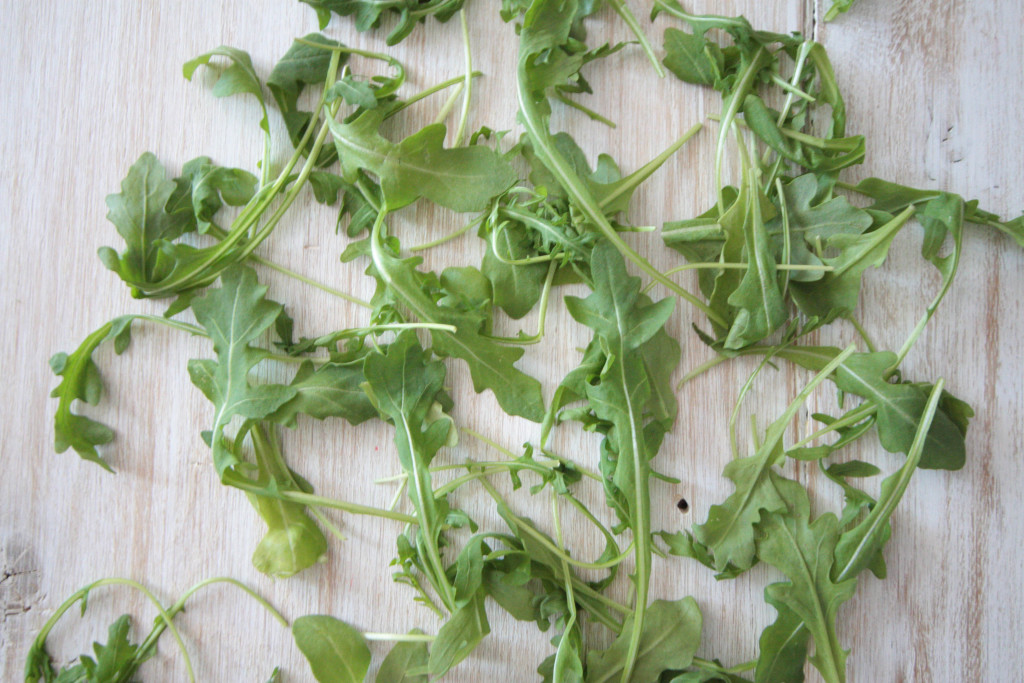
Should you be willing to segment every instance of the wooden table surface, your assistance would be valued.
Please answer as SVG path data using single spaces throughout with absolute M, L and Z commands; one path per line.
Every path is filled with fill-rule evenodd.
M 246 49 L 264 76 L 294 38 L 317 29 L 313 11 L 291 0 L 180 2 L 10 0 L 0 5 L 0 257 L 4 262 L 0 369 L 8 393 L 0 427 L 0 669 L 3 680 L 19 680 L 27 644 L 57 605 L 76 588 L 103 576 L 124 576 L 142 581 L 167 603 L 202 578 L 226 574 L 252 585 L 291 618 L 312 612 L 333 614 L 369 632 L 438 627 L 389 576 L 397 524 L 331 513 L 349 540 L 332 542 L 326 563 L 287 580 L 270 580 L 249 564 L 263 525 L 241 493 L 220 486 L 199 432 L 210 424 L 210 404 L 187 380 L 186 359 L 212 355 L 206 341 L 141 324 L 126 355 L 98 352 L 109 392 L 94 414 L 115 427 L 117 438 L 104 452 L 117 471 L 115 477 L 73 455 L 53 453 L 50 354 L 70 349 L 115 314 L 162 311 L 159 303 L 136 301 L 95 256 L 98 246 L 119 243 L 103 203 L 141 152 L 151 150 L 173 173 L 195 155 L 254 170 L 262 149 L 253 100 L 213 98 L 205 71 L 190 84 L 181 77 L 182 62 L 220 44 Z M 1024 314 L 1024 252 L 1003 236 L 972 227 L 965 237 L 962 271 L 939 314 L 905 363 L 906 377 L 946 380 L 948 389 L 975 407 L 963 472 L 920 472 L 895 515 L 887 581 L 863 577 L 855 598 L 840 610 L 840 639 L 850 648 L 849 681 L 1019 681 L 1024 665 L 1020 614 L 1024 613 L 1024 518 L 1015 502 L 1024 483 Z M 867 134 L 868 156 L 854 176 L 876 175 L 914 186 L 953 190 L 1006 217 L 1023 211 L 1024 5 L 1017 0 L 864 0 L 833 24 L 821 22 L 827 0 L 687 1 L 690 11 L 745 14 L 759 28 L 803 31 L 827 46 L 847 100 L 850 132 Z M 716 96 L 654 73 L 633 46 L 591 69 L 595 108 L 620 122 L 614 131 L 557 108 L 553 126 L 572 131 L 588 154 L 608 151 L 630 172 L 718 107 Z M 679 422 L 654 464 L 683 483 L 653 486 L 654 528 L 677 529 L 698 521 L 732 489 L 720 473 L 729 456 L 725 420 L 751 364 L 737 361 L 699 378 L 682 391 Z M 201 681 L 263 681 L 278 664 L 293 681 L 311 680 L 288 632 L 231 589 L 216 587 L 198 595 L 179 622 Z M 324 494 L 385 507 L 394 489 L 371 480 L 398 472 L 389 426 L 305 422 L 284 437 L 288 458 Z M 653 597 L 695 596 L 706 616 L 701 654 L 733 664 L 756 656 L 756 636 L 775 614 L 760 597 L 773 572 L 759 567 L 737 581 L 718 583 L 697 563 L 674 559 L 654 563 Z M 868 273 L 862 304 L 864 325 L 888 348 L 898 348 L 937 286 L 937 274 L 918 255 L 919 231 L 905 230 L 883 269 Z M 361 265 L 338 263 L 347 238 L 334 234 L 332 211 L 302 200 L 260 252 L 288 266 L 365 298 L 373 288 Z M 472 125 L 514 128 L 514 35 L 497 17 L 495 3 L 468 2 L 475 66 L 485 73 L 472 109 Z M 712 202 L 712 136 L 706 130 L 636 194 L 632 222 L 653 225 L 700 212 Z M 551 651 L 547 635 L 490 608 L 493 633 L 448 681 L 535 680 L 534 667 Z M 409 66 L 409 93 L 461 72 L 462 44 L 457 20 L 442 26 L 431 20 L 392 52 Z M 130 611 L 140 633 L 154 614 L 136 594 L 112 587 L 93 594 L 85 620 L 70 612 L 52 637 L 53 650 L 66 659 L 86 650 L 116 615 Z M 536 426 L 504 416 L 490 394 L 473 395 L 463 363 L 449 363 L 457 421 L 512 446 L 537 437 Z M 363 311 L 267 271 L 271 297 L 288 304 L 302 335 L 364 323 Z M 588 335 L 568 317 L 557 293 L 544 345 L 529 350 L 519 366 L 543 380 L 547 398 Z M 748 405 L 767 423 L 807 380 L 807 374 L 785 367 L 764 375 Z M 460 226 L 459 217 L 419 204 L 402 211 L 395 227 L 408 245 Z M 668 326 L 684 345 L 682 370 L 710 357 L 688 327 L 700 317 L 681 305 Z M 145 680 L 184 680 L 183 662 L 169 638 L 143 670 Z M 590 465 L 597 461 L 597 440 L 569 425 L 560 431 L 556 447 Z M 468 262 L 480 255 L 479 239 L 471 238 L 427 257 L 429 267 Z M 663 270 L 680 261 L 653 234 L 632 241 Z M 836 504 L 835 492 L 804 468 L 787 470 L 809 484 L 822 510 Z M 592 37 L 628 38 L 619 19 L 606 10 L 591 25 Z M 519 491 L 513 504 L 551 528 L 547 502 Z M 468 489 L 457 499 L 485 525 L 497 523 L 485 499 Z M 336 18 L 326 32 L 355 46 L 382 46 Z M 570 545 L 591 556 L 598 542 L 567 514 Z M 496 456 L 465 436 L 445 461 Z M 409 117 L 407 132 L 433 117 L 442 102 L 433 99 Z M 901 460 L 872 444 L 859 453 L 891 469 Z M 666 19 L 651 27 L 639 3 L 630 3 L 658 46 Z M 596 510 L 605 510 L 598 488 L 582 486 L 580 496 Z M 809 403 L 791 437 L 804 433 L 822 397 Z M 673 506 L 681 495 L 693 504 L 686 516 Z M 822 340 L 850 339 L 850 329 L 838 329 Z

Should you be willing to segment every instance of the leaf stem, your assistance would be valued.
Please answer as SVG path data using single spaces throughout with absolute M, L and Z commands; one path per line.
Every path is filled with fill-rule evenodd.
M 816 431 L 791 446 L 789 450 L 802 447 L 820 437 L 849 425 L 855 424 L 874 415 L 877 411 L 877 405 L 873 403 L 866 403 L 848 412 L 848 413 L 841 418 L 823 428 Z
M 374 308 L 370 303 L 340 290 L 336 289 L 305 276 L 282 265 L 278 264 L 258 255 L 250 254 L 250 259 L 280 273 L 349 302 L 368 309 Z
M 617 124 L 610 119 L 600 114 L 594 110 L 570 98 L 564 93 L 560 91 L 554 91 L 554 98 L 566 105 L 582 113 L 592 120 L 596 121 L 605 125 L 612 129 L 617 128 Z
M 465 64 L 464 96 L 458 125 L 453 146 L 458 147 L 462 145 L 468 120 L 469 109 L 472 93 L 473 78 L 472 59 L 469 30 L 466 15 L 464 6 L 459 12 L 460 21 L 464 46 Z
M 457 230 L 433 241 L 410 247 L 409 251 L 414 253 L 420 251 L 426 250 L 446 243 L 464 234 L 484 220 L 487 214 L 482 214 L 465 225 Z
M 634 34 L 646 54 L 659 78 L 665 78 L 665 73 L 648 39 L 633 14 L 622 0 L 610 0 L 610 3 L 615 11 L 622 19 Z

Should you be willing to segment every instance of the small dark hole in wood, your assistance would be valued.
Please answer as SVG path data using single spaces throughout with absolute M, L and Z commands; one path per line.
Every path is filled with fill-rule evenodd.
M 680 498 L 676 505 L 679 510 L 684 513 L 688 511 L 690 507 L 689 504 L 685 498 Z

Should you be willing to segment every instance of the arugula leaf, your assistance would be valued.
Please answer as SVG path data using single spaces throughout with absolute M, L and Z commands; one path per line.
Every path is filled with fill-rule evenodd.
M 695 540 L 712 551 L 715 568 L 720 571 L 742 571 L 752 567 L 756 551 L 754 527 L 761 518 L 761 511 L 776 512 L 785 509 L 784 490 L 800 485 L 783 477 L 772 469 L 783 456 L 782 440 L 790 423 L 812 391 L 853 353 L 852 345 L 836 356 L 806 385 L 778 419 L 769 426 L 759 447 L 753 456 L 731 461 L 725 468 L 723 474 L 735 483 L 736 489 L 723 503 L 710 508 L 706 523 L 695 526 L 693 531 Z
M 304 361 L 289 386 L 295 390 L 295 395 L 269 415 L 268 419 L 290 427 L 295 427 L 297 415 L 302 414 L 321 420 L 339 416 L 355 426 L 377 415 L 376 410 L 360 386 L 366 380 L 360 364 L 326 363 L 315 369 L 312 361 Z
M 838 536 L 838 520 L 831 512 L 818 517 L 812 524 L 809 520 L 809 503 L 806 492 L 800 485 L 789 488 L 787 499 L 787 513 L 765 511 L 759 527 L 764 536 L 756 543 L 759 558 L 781 570 L 791 582 L 770 584 L 765 590 L 765 599 L 774 606 L 781 606 L 803 620 L 815 641 L 815 655 L 810 659 L 826 680 L 841 683 L 845 680 L 845 660 L 847 652 L 840 647 L 835 629 L 835 617 L 839 606 L 854 594 L 856 580 L 833 581 L 834 552 Z
M 323 560 L 327 550 L 327 541 L 322 531 L 306 513 L 306 506 L 285 501 L 274 495 L 249 492 L 249 499 L 269 528 L 253 553 L 252 562 L 258 571 L 276 578 L 287 578 Z M 286 490 L 312 493 L 312 487 L 287 468 L 280 450 L 277 432 L 272 425 L 268 435 L 260 424 L 248 431 L 252 439 L 259 479 L 268 494 L 277 494 Z
M 113 431 L 106 425 L 71 411 L 74 400 L 81 400 L 91 405 L 96 405 L 102 397 L 103 383 L 98 368 L 92 358 L 94 351 L 104 342 L 113 340 L 117 355 L 123 353 L 130 341 L 131 325 L 136 316 L 127 315 L 116 318 L 89 335 L 73 353 L 56 353 L 49 361 L 52 371 L 63 379 L 50 395 L 60 399 L 54 418 L 55 450 L 61 454 L 71 447 L 85 460 L 95 463 L 113 473 L 112 467 L 97 453 L 96 446 L 108 443 L 113 439 Z
M 598 232 L 645 273 L 713 318 L 720 320 L 716 312 L 656 269 L 623 240 L 608 220 L 600 203 L 558 146 L 550 130 L 550 107 L 545 93 L 548 89 L 580 79 L 579 70 L 585 62 L 581 44 L 568 40 L 578 5 L 575 0 L 533 0 L 524 17 L 520 33 L 519 60 L 517 70 L 517 89 L 521 120 L 538 158 L 567 193 L 573 205 Z
M 264 114 L 259 125 L 264 132 L 269 132 L 269 121 L 261 82 L 253 67 L 250 55 L 244 51 L 228 46 L 221 46 L 187 61 L 183 66 L 183 73 L 186 79 L 190 81 L 199 66 L 204 65 L 210 68 L 210 62 L 215 57 L 225 57 L 231 61 L 231 65 L 225 69 L 220 70 L 212 91 L 213 96 L 224 97 L 236 94 L 250 94 L 256 97 Z
M 845 197 L 831 196 L 831 185 L 823 180 L 821 176 L 808 173 L 795 178 L 782 185 L 782 196 L 775 200 L 784 203 L 785 214 L 789 232 L 793 236 L 790 263 L 805 265 L 822 265 L 822 261 L 815 252 L 819 245 L 825 245 L 831 237 L 841 234 L 862 234 L 872 226 L 872 216 L 867 212 L 852 206 Z M 780 238 L 784 230 L 781 212 L 767 226 L 769 234 L 773 236 L 776 251 L 781 253 L 782 247 Z M 788 274 L 789 281 L 809 281 L 821 279 L 824 274 L 820 271 L 793 271 Z
M 452 613 L 451 617 L 440 629 L 430 649 L 427 671 L 431 676 L 441 676 L 468 656 L 490 631 L 489 625 L 484 608 L 484 594 L 478 591 L 471 600 Z
M 871 402 L 877 409 L 876 422 L 881 445 L 889 452 L 908 453 L 927 402 L 927 391 L 924 386 L 907 383 L 892 384 L 886 378 L 898 357 L 892 352 L 855 353 L 838 366 L 834 381 L 841 391 L 859 396 Z M 941 405 L 928 433 L 920 466 L 925 469 L 959 469 L 963 467 L 966 455 L 964 439 L 966 431 L 966 419 L 973 413 L 959 412 L 956 420 L 945 412 L 945 406 Z M 822 370 L 827 359 L 835 359 L 838 350 L 833 347 L 805 347 L 782 348 L 777 355 L 812 370 Z M 952 410 L 962 410 L 964 404 Z
M 759 190 L 756 174 L 751 170 L 747 184 L 749 188 L 746 194 L 741 190 L 737 202 L 746 201 L 742 225 L 736 227 L 742 231 L 747 259 L 747 267 L 740 282 L 727 298 L 728 305 L 738 308 L 725 341 L 725 349 L 735 349 L 747 346 L 763 339 L 784 323 L 788 316 L 779 284 L 764 222 L 762 196 Z M 727 218 L 737 215 L 730 212 L 722 216 L 722 224 L 728 233 Z
M 207 331 L 219 360 L 189 360 L 188 369 L 191 380 L 215 406 L 210 442 L 215 466 L 220 477 L 241 461 L 224 442 L 224 431 L 234 416 L 252 419 L 264 419 L 298 394 L 298 388 L 276 384 L 250 385 L 248 372 L 265 357 L 265 352 L 250 345 L 273 325 L 281 312 L 282 306 L 265 298 L 266 287 L 258 284 L 255 271 L 248 267 L 236 265 L 224 271 L 221 276 L 222 288 L 211 290 L 204 296 L 193 301 L 191 306 L 197 320 Z
M 876 230 L 860 234 L 840 233 L 828 238 L 827 247 L 840 250 L 840 254 L 833 258 L 826 257 L 821 260 L 834 269 L 817 280 L 809 282 L 792 282 L 791 291 L 793 299 L 805 314 L 825 318 L 839 314 L 852 312 L 856 308 L 860 291 L 862 275 L 867 268 L 880 266 L 885 259 L 893 239 L 913 213 L 909 208 Z
M 543 402 L 539 382 L 516 368 L 514 364 L 524 353 L 522 348 L 499 346 L 481 334 L 481 319 L 479 315 L 439 305 L 423 288 L 422 274 L 414 267 L 421 262 L 421 258 L 397 259 L 382 243 L 379 220 L 369 240 L 374 273 L 396 300 L 409 309 L 420 322 L 453 325 L 457 331 L 431 330 L 434 351 L 440 355 L 462 358 L 469 365 L 475 390 L 479 392 L 488 389 L 493 391 L 498 402 L 507 413 L 539 422 L 544 417 Z
M 386 44 L 394 45 L 402 41 L 410 34 L 417 24 L 424 21 L 427 16 L 432 16 L 442 23 L 451 18 L 462 6 L 464 0 L 394 0 L 384 3 L 374 0 L 299 0 L 316 10 L 321 30 L 327 27 L 332 12 L 341 16 L 355 15 L 355 26 L 358 31 L 362 32 L 377 28 L 380 24 L 384 11 L 388 10 L 398 15 L 397 21 L 386 37 Z
M 510 164 L 491 148 L 481 145 L 448 149 L 442 147 L 447 128 L 442 124 L 432 124 L 396 144 L 388 140 L 377 131 L 387 114 L 385 108 L 365 111 L 350 123 L 342 123 L 332 119 L 328 121 L 342 165 L 343 176 L 347 182 L 354 183 L 358 170 L 366 170 L 376 175 L 380 180 L 386 211 L 393 211 L 424 197 L 453 210 L 462 212 L 483 210 L 493 197 L 501 193 L 515 182 L 516 175 Z
M 58 672 L 53 680 L 57 683 L 130 683 L 134 678 L 134 674 L 140 665 L 155 654 L 155 648 L 149 647 L 144 652 L 140 645 L 132 643 L 129 638 L 131 619 L 126 613 L 110 625 L 108 632 L 108 641 L 105 645 L 98 642 L 92 644 L 96 659 L 84 654 L 79 657 L 79 663 L 62 669 Z
M 481 269 L 492 285 L 494 305 L 500 307 L 513 319 L 521 318 L 531 311 L 541 296 L 548 268 L 547 264 L 539 263 L 523 265 L 509 262 L 534 256 L 533 241 L 526 228 L 520 224 L 513 224 L 502 227 L 488 242 Z
M 420 532 L 417 537 L 417 546 L 425 556 L 428 564 L 424 569 L 446 606 L 452 608 L 455 603 L 455 589 L 450 584 L 440 551 L 442 526 L 448 506 L 437 500 L 431 482 L 430 463 L 437 451 L 447 443 L 453 426 L 449 419 L 430 420 L 430 412 L 443 388 L 446 367 L 440 361 L 429 361 L 413 331 L 403 331 L 383 353 L 368 355 L 364 363 L 367 391 L 381 415 L 395 425 L 395 441 L 401 466 L 409 478 L 409 497 L 416 509 Z
M 598 383 L 588 381 L 585 390 L 594 414 L 615 426 L 606 438 L 610 446 L 602 456 L 602 473 L 605 479 L 606 497 L 622 519 L 632 527 L 636 564 L 634 579 L 636 587 L 635 629 L 630 639 L 624 666 L 627 679 L 638 655 L 646 608 L 651 558 L 651 527 L 648 482 L 651 475 L 650 461 L 658 450 L 649 443 L 651 430 L 644 426 L 644 411 L 650 396 L 650 387 L 642 358 L 635 351 L 662 329 L 674 307 L 674 299 L 665 299 L 653 305 L 640 296 L 640 279 L 628 276 L 623 257 L 610 243 L 601 240 L 594 249 L 591 258 L 591 270 L 594 280 L 594 291 L 586 300 L 566 296 L 566 306 L 575 320 L 593 329 L 607 357 Z M 658 444 L 666 427 L 653 422 L 661 431 L 656 437 Z M 615 452 L 608 463 L 609 450 Z
M 178 213 L 168 214 L 165 207 L 177 188 L 174 181 L 167 179 L 165 170 L 153 154 L 146 152 L 134 163 L 121 183 L 122 193 L 108 195 L 106 200 L 109 208 L 108 219 L 113 223 L 126 243 L 125 251 L 119 255 L 110 247 L 102 247 L 99 252 L 100 259 L 106 267 L 116 272 L 126 282 L 147 282 L 160 279 L 168 273 L 172 264 L 162 255 L 161 244 L 178 238 L 188 227 L 189 218 L 182 219 Z M 141 295 L 133 288 L 133 296 Z
M 632 675 L 626 680 L 633 683 L 645 683 L 656 680 L 663 671 L 682 669 L 690 665 L 699 645 L 702 627 L 702 616 L 694 598 L 687 597 L 676 601 L 656 600 L 651 603 L 644 621 L 636 662 L 632 669 Z M 635 627 L 633 617 L 628 617 L 623 627 L 622 635 L 605 651 L 590 651 L 587 656 L 587 683 L 605 683 L 622 678 L 630 638 Z
M 426 642 L 417 642 L 403 641 L 395 644 L 384 659 L 375 679 L 375 683 L 428 683 L 427 665 L 429 654 Z M 422 631 L 413 628 L 410 635 L 421 635 Z
M 370 651 L 361 633 L 349 625 L 333 617 L 324 615 L 308 615 L 296 619 L 292 625 L 292 632 L 297 645 L 309 663 L 314 676 L 319 683 L 362 683 L 368 671 L 371 657 Z
M 669 28 L 665 30 L 664 43 L 666 54 L 664 61 L 665 67 L 683 81 L 694 84 L 712 86 L 721 78 L 724 67 L 724 54 L 716 43 L 708 40 L 702 35 L 687 33 L 674 28 Z
M 285 54 L 275 65 L 267 80 L 267 84 L 280 110 L 293 145 L 297 145 L 312 119 L 312 113 L 298 109 L 298 99 L 307 85 L 322 85 L 327 78 L 332 57 L 332 50 L 310 45 L 311 42 L 327 47 L 343 47 L 341 43 L 328 38 L 318 33 L 311 33 L 294 41 Z M 340 53 L 338 66 L 344 65 L 348 58 L 347 53 Z

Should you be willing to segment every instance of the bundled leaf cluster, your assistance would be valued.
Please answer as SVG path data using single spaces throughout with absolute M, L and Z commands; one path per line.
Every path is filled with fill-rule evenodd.
M 316 33 L 297 39 L 263 82 L 244 51 L 222 46 L 185 64 L 186 78 L 201 66 L 218 70 L 214 95 L 246 94 L 258 102 L 265 155 L 256 174 L 194 158 L 174 177 L 148 152 L 134 164 L 107 206 L 125 248 L 102 248 L 99 258 L 140 297 L 170 298 L 165 316 L 121 315 L 94 332 L 73 353 L 55 355 L 55 446 L 111 469 L 99 450 L 115 436 L 110 428 L 72 409 L 75 402 L 98 403 L 104 384 L 92 355 L 106 341 L 125 352 L 133 323 L 162 324 L 210 340 L 209 357 L 189 361 L 189 378 L 212 404 L 204 439 L 222 483 L 245 492 L 268 529 L 251 558 L 261 573 L 286 578 L 323 560 L 336 529 L 322 509 L 376 516 L 400 524 L 391 571 L 440 626 L 372 637 L 396 642 L 380 666 L 377 683 L 432 680 L 462 662 L 490 632 L 487 603 L 552 633 L 552 653 L 536 668 L 542 680 L 557 683 L 737 683 L 802 681 L 808 659 L 830 683 L 844 682 L 846 656 L 837 616 L 865 569 L 883 578 L 890 518 L 917 468 L 961 469 L 971 408 L 935 382 L 907 381 L 899 368 L 954 281 L 968 223 L 1000 229 L 1024 246 L 1024 217 L 1007 222 L 952 193 L 909 188 L 874 178 L 849 186 L 839 173 L 864 159 L 865 139 L 846 133 L 845 105 L 823 47 L 802 37 L 757 31 L 743 18 L 689 14 L 673 0 L 658 0 L 655 7 L 690 26 L 666 30 L 664 66 L 681 79 L 722 93 L 714 170 L 718 188 L 715 204 L 700 216 L 666 223 L 661 237 L 700 272 L 696 294 L 654 267 L 625 239 L 633 191 L 698 130 L 699 126 L 628 176 L 605 154 L 593 166 L 570 135 L 550 130 L 553 101 L 604 119 L 571 97 L 592 92 L 582 70 L 626 46 L 587 46 L 584 22 L 601 4 L 582 0 L 505 0 L 500 12 L 520 36 L 516 78 L 522 137 L 509 146 L 506 135 L 483 127 L 463 142 L 473 71 L 403 99 L 404 66 L 388 55 L 352 49 Z M 719 357 L 703 369 L 739 356 L 763 358 L 738 401 L 769 362 L 782 359 L 816 374 L 741 458 L 732 428 L 734 458 L 723 471 L 736 489 L 690 531 L 658 531 L 652 527 L 650 480 L 661 477 L 652 463 L 676 421 L 680 345 L 665 329 L 679 298 L 706 314 L 710 330 L 696 332 Z M 667 553 L 693 558 L 728 579 L 764 561 L 784 577 L 764 590 L 778 617 L 761 635 L 757 660 L 730 666 L 697 653 L 717 646 L 701 642 L 702 615 L 695 599 L 649 600 L 653 554 Z M 309 419 L 341 418 L 354 425 L 378 418 L 393 428 L 399 495 L 387 510 L 320 496 L 285 457 L 280 430 Z M 862 331 L 864 351 L 802 344 L 806 335 L 840 318 L 855 320 L 864 271 L 883 264 L 896 234 L 914 221 L 923 229 L 922 256 L 942 274 L 941 288 L 900 350 L 877 350 Z M 316 201 L 338 207 L 338 226 L 352 239 L 341 261 L 362 260 L 377 289 L 369 302 L 332 289 L 254 254 L 308 185 Z M 58 672 L 44 646 L 50 630 L 68 608 L 106 580 L 73 594 L 46 625 L 27 658 L 26 681 L 129 681 L 154 648 L 193 591 L 165 610 L 143 643 L 131 643 L 127 616 L 111 625 L 109 642 Z M 421 200 L 473 217 L 451 239 L 475 229 L 487 247 L 482 261 L 430 272 L 415 253 L 450 240 L 403 248 L 414 240 L 389 226 L 393 212 Z M 554 291 L 566 284 L 584 285 L 590 295 L 563 298 L 570 316 L 591 331 L 591 342 L 545 406 L 540 382 L 516 365 L 545 334 L 545 317 Z M 364 681 L 372 663 L 367 634 L 329 615 L 296 618 L 290 628 L 317 681 Z M 294 340 L 292 319 L 259 282 L 258 267 L 273 268 L 366 308 L 366 325 Z M 505 412 L 540 424 L 539 440 L 517 454 L 455 422 L 445 377 L 466 365 L 476 392 L 490 391 Z M 331 13 L 354 16 L 357 30 L 376 28 L 387 10 L 399 16 L 386 42 L 399 42 L 428 14 L 444 22 L 462 1 L 306 0 L 326 23 Z M 411 104 L 458 84 L 467 100 L 451 147 L 441 121 L 393 140 L 387 123 Z M 886 451 L 907 455 L 873 498 L 855 482 L 882 472 L 869 461 L 832 461 L 833 455 L 873 431 Z M 812 516 L 808 491 L 784 472 L 788 459 L 814 463 L 846 496 L 843 511 Z M 598 472 L 548 450 L 550 433 L 569 422 L 601 435 Z M 790 424 L 813 392 L 828 380 L 840 394 L 839 415 L 814 415 L 823 428 L 795 444 L 785 443 Z M 580 513 L 605 541 L 604 551 L 591 562 L 575 557 L 561 533 L 560 505 Z M 490 482 L 502 473 L 518 491 L 528 476 L 531 496 L 551 496 L 553 534 L 524 516 Z M 504 527 L 483 529 L 450 496 L 463 487 L 478 487 L 493 499 Z M 467 437 L 484 440 L 505 458 L 437 464 Z M 269 118 L 275 110 L 284 123 L 292 156 L 273 174 Z M 601 485 L 614 525 L 583 505 L 573 491 L 589 480 Z M 505 338 L 493 334 L 497 315 L 519 320 L 537 309 L 538 331 Z M 393 76 L 360 77 L 348 69 L 351 54 L 382 62 Z M 262 364 L 298 366 L 287 383 L 260 381 Z M 608 649 L 588 647 L 583 618 L 609 631 Z M 626 566 L 633 589 L 627 605 L 607 593 Z M 735 147 L 742 171 L 731 184 L 723 182 L 726 154 Z M 619 1 L 609 3 L 654 55 L 637 22 Z M 460 477 L 439 486 L 433 475 L 443 469 L 460 469 Z M 308 87 L 320 92 L 314 109 L 301 108 Z M 867 208 L 855 208 L 843 191 L 869 197 Z M 656 283 L 672 294 L 658 301 L 647 294 Z

